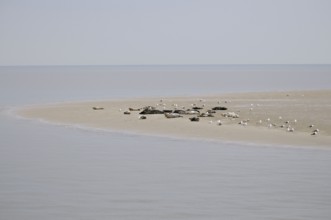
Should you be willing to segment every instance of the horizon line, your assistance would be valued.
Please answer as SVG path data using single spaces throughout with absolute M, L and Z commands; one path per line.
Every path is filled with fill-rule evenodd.
M 281 63 L 277 64 L 273 64 L 269 63 L 271 64 L 27 64 L 7 65 L 0 65 L 0 67 L 61 67 L 88 66 L 101 66 L 122 67 L 128 67 L 151 66 L 149 67 L 158 66 L 165 66 L 163 67 L 170 66 L 221 66 L 272 66 L 287 66 L 291 65 L 292 66 L 304 66 L 311 65 L 309 66 L 316 65 L 331 65 L 331 64 L 325 63 L 317 64 L 319 63 L 303 64 L 299 63 L 287 64 Z

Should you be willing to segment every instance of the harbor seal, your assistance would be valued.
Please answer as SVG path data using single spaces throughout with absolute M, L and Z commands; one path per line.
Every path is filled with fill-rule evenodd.
M 197 117 L 192 117 L 188 119 L 191 121 L 194 122 L 199 122 L 199 118 Z
M 104 108 L 102 107 L 96 106 L 91 108 L 94 110 L 104 110 Z
M 165 117 L 168 118 L 176 118 L 183 117 L 183 116 L 177 113 L 164 113 Z

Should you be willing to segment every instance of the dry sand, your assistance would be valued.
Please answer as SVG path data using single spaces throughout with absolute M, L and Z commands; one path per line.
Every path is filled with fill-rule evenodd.
M 227 94 L 204 97 L 180 97 L 108 101 L 82 102 L 46 105 L 24 108 L 17 113 L 23 117 L 41 119 L 48 122 L 66 124 L 124 132 L 153 135 L 186 138 L 192 138 L 261 144 L 307 146 L 331 146 L 331 90 L 322 91 L 304 91 Z M 202 117 L 199 122 L 192 122 L 188 119 L 193 115 L 185 115 L 181 118 L 168 119 L 163 115 L 148 115 L 146 120 L 139 119 L 139 111 L 132 111 L 129 116 L 122 113 L 130 108 L 141 108 L 147 106 L 153 106 L 159 109 L 174 109 L 176 105 L 178 109 L 187 109 L 192 108 L 192 104 L 205 107 L 202 112 L 217 106 L 223 106 L 229 109 L 225 111 L 219 111 L 212 117 Z M 236 119 L 223 117 L 221 113 L 234 112 L 240 116 Z M 92 110 L 95 106 L 103 107 L 103 110 Z M 317 135 L 311 135 L 316 128 L 320 130 Z M 246 126 L 237 123 L 249 120 Z M 288 132 L 287 127 L 294 128 L 294 132 Z M 217 123 L 218 119 L 223 123 L 220 127 Z M 309 125 L 315 125 L 311 129 Z

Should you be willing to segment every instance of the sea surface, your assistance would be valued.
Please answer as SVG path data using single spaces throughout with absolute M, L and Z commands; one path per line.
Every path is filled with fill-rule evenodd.
M 331 149 L 326 148 L 259 145 L 153 137 L 94 130 L 82 129 L 72 126 L 53 125 L 34 120 L 24 119 L 15 115 L 15 110 L 28 105 L 74 101 L 115 99 L 143 97 L 194 96 L 235 92 L 331 89 L 331 65 L 231 65 L 197 66 L 36 66 L 0 67 L 0 220 L 68 219 L 73 220 L 101 219 L 130 220 L 162 219 L 181 220 L 185 219 L 284 220 L 328 220 L 331 216 Z

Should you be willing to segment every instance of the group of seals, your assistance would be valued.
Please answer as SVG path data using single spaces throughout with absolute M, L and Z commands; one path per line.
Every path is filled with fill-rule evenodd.
M 201 116 L 202 117 L 214 117 L 214 113 L 219 110 L 227 110 L 227 107 L 217 106 L 202 113 L 199 111 L 203 109 L 203 107 L 194 106 L 192 109 L 188 109 L 184 110 L 185 109 L 179 109 L 175 108 L 174 110 L 166 110 L 168 109 L 161 110 L 154 108 L 156 107 L 150 106 L 146 106 L 142 108 L 131 108 L 130 106 L 129 110 L 123 113 L 127 115 L 131 114 L 131 111 L 142 111 L 138 113 L 140 114 L 139 119 L 146 119 L 145 115 L 154 114 L 164 114 L 165 117 L 170 119 L 171 118 L 180 118 L 184 116 L 182 115 L 197 115 L 189 118 L 190 121 L 195 122 L 199 122 Z
M 164 114 L 164 111 L 158 110 L 154 108 L 156 107 L 148 106 L 146 107 L 142 108 L 144 109 L 138 114 L 144 115 L 149 114 Z

